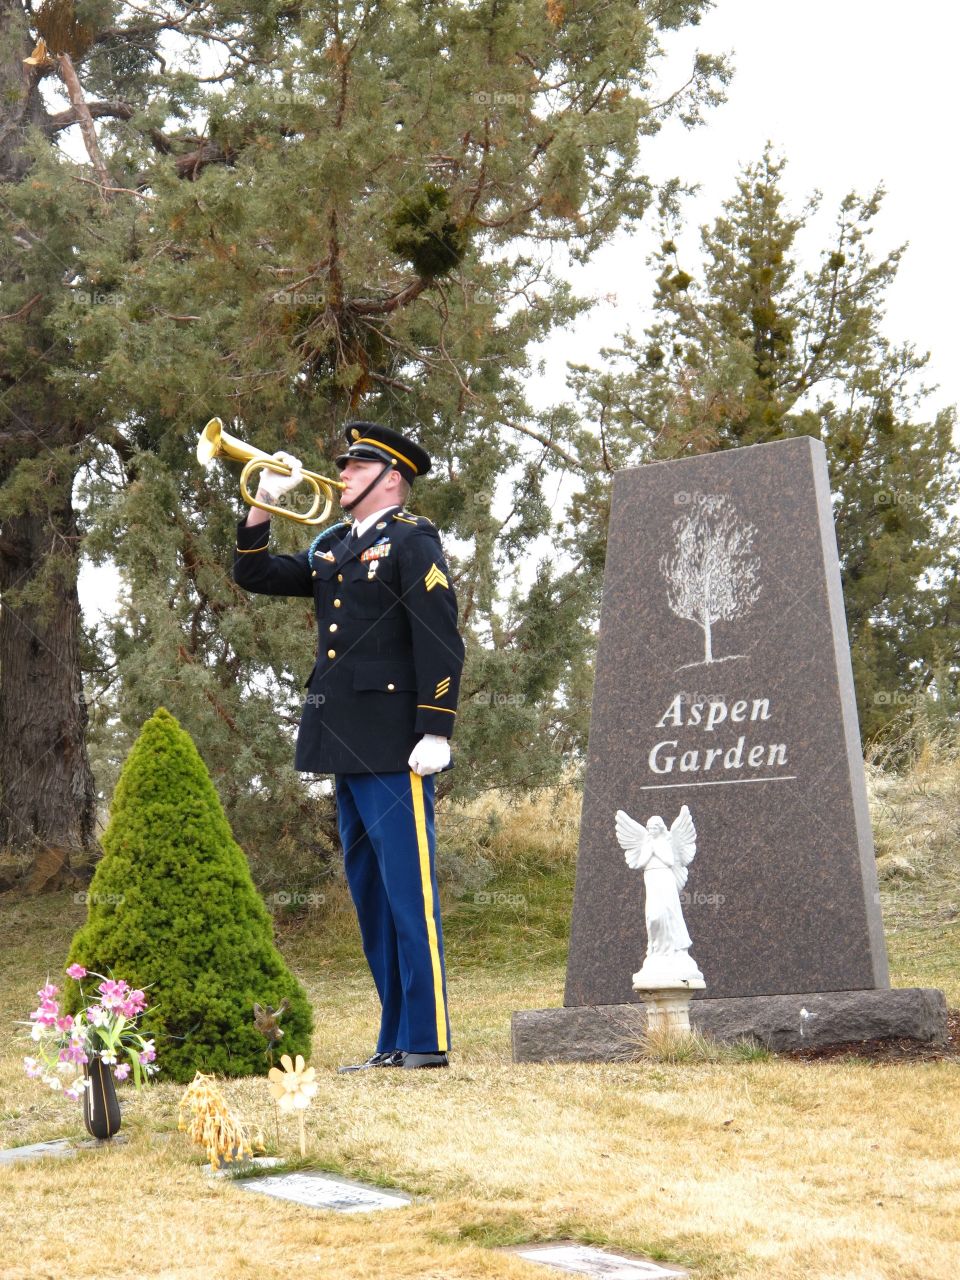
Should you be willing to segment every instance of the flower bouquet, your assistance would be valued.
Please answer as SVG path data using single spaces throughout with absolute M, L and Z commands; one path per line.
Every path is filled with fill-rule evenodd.
M 32 1040 L 37 1044 L 36 1056 L 24 1057 L 27 1076 L 41 1079 L 44 1084 L 74 1100 L 81 1098 L 90 1082 L 86 1067 L 96 1058 L 111 1069 L 116 1080 L 125 1080 L 132 1074 L 136 1088 L 157 1071 L 154 1041 L 144 1037 L 136 1022 L 148 1003 L 144 991 L 130 988 L 127 982 L 86 970 L 82 965 L 72 964 L 66 970 L 67 976 L 81 984 L 82 1008 L 74 1015 L 60 1012 L 59 987 L 48 982 L 38 991 L 39 1007 L 29 1014 Z M 81 981 L 89 976 L 101 979 L 93 996 L 84 993 Z

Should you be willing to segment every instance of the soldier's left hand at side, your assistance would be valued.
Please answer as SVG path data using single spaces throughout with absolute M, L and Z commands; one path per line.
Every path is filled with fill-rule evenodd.
M 415 773 L 421 776 L 426 776 L 442 770 L 449 764 L 451 755 L 449 740 L 443 736 L 427 734 L 423 736 L 414 748 L 408 760 L 409 768 Z

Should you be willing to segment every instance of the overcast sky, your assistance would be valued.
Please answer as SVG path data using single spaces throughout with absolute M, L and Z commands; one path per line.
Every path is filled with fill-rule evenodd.
M 886 332 L 892 341 L 908 339 L 932 354 L 928 380 L 940 384 L 930 408 L 960 401 L 957 348 L 960 277 L 957 254 L 956 142 L 956 60 L 960 39 L 960 4 L 955 0 L 918 0 L 911 6 L 880 0 L 721 0 L 700 27 L 670 36 L 677 84 L 696 50 L 732 53 L 736 70 L 725 105 L 710 113 L 708 125 L 692 132 L 672 125 L 649 145 L 646 156 L 652 176 L 662 179 L 675 174 L 702 187 L 689 209 L 693 225 L 710 220 L 733 188 L 738 167 L 759 157 L 768 139 L 789 159 L 785 186 L 798 205 L 814 187 L 823 191 L 826 217 L 850 188 L 866 193 L 882 182 L 888 193 L 873 236 L 877 256 L 906 240 L 911 243 L 890 296 Z M 564 361 L 591 362 L 601 346 L 630 324 L 639 333 L 649 301 L 651 274 L 644 261 L 653 229 L 607 245 L 588 267 L 571 274 L 579 291 L 615 296 L 570 332 L 553 337 L 548 345 L 548 375 L 537 388 L 536 402 L 564 400 Z M 81 596 L 87 613 L 112 606 L 116 577 L 87 568 L 81 575 Z
M 887 192 L 872 240 L 877 257 L 906 241 L 910 245 L 890 294 L 885 334 L 893 341 L 908 340 L 931 355 L 927 381 L 940 384 L 930 408 L 960 401 L 957 352 L 960 267 L 954 241 L 958 233 L 956 134 L 958 113 L 956 60 L 960 37 L 960 4 L 955 0 L 920 0 L 909 6 L 887 0 L 720 0 L 701 25 L 670 37 L 677 84 L 696 50 L 731 53 L 735 69 L 726 104 L 709 113 L 707 125 L 692 131 L 670 124 L 646 152 L 650 173 L 659 180 L 675 174 L 701 189 L 687 207 L 692 226 L 711 221 L 733 189 L 740 166 L 759 158 L 768 139 L 789 162 L 784 184 L 795 207 L 815 188 L 822 190 L 824 224 L 850 188 L 866 194 L 882 183 Z M 640 333 L 651 294 L 651 273 L 643 260 L 653 241 L 652 222 L 645 232 L 616 238 L 587 266 L 570 273 L 580 292 L 616 295 L 616 304 L 598 307 L 571 332 L 555 336 L 548 345 L 548 380 L 538 388 L 537 403 L 562 397 L 564 361 L 584 361 L 629 324 Z M 695 249 L 698 235 L 681 244 Z

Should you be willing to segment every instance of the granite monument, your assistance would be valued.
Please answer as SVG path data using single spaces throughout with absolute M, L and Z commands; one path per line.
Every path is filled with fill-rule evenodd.
M 841 1040 L 844 1030 L 935 1039 L 945 1034 L 945 1009 L 941 993 L 890 993 L 860 739 L 824 446 L 813 437 L 798 438 L 625 470 L 614 481 L 564 1009 L 514 1014 L 514 1054 L 519 1059 L 595 1056 L 614 1022 L 633 1027 L 639 999 L 632 978 L 650 940 L 641 898 L 617 837 L 617 811 L 642 817 L 690 805 L 703 851 L 677 892 L 708 990 L 695 994 L 690 1021 L 721 1035 L 728 1020 L 740 1035 L 794 1022 L 799 1044 L 810 1032 L 799 1012 L 817 1008 L 818 1026 Z

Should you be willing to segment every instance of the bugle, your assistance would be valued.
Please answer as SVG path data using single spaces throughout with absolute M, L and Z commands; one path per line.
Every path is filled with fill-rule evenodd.
M 313 489 L 314 497 L 310 508 L 304 515 L 260 501 L 249 492 L 248 480 L 257 469 L 268 468 L 284 475 L 291 475 L 291 468 L 271 455 L 224 432 L 221 420 L 215 416 L 205 426 L 198 441 L 196 455 L 199 462 L 206 467 L 216 457 L 225 457 L 245 462 L 240 477 L 240 490 L 243 501 L 268 513 L 308 525 L 320 525 L 328 520 L 335 501 L 335 490 L 341 490 L 345 487 L 343 483 L 307 470 L 301 470 L 302 477 Z

